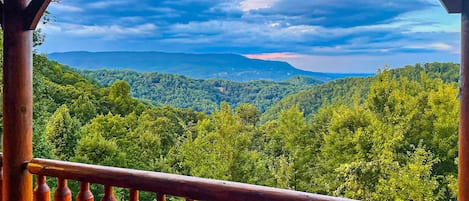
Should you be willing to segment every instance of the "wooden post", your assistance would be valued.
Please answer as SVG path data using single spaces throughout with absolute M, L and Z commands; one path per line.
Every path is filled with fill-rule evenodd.
M 469 71 L 469 4 L 469 0 L 463 0 L 462 4 L 461 17 L 461 69 L 460 80 L 461 84 L 460 89 L 460 112 L 459 135 L 459 160 L 458 177 L 459 181 L 458 200 L 461 201 L 469 201 L 469 132 Z
M 4 43 L 3 52 L 4 56 L 3 77 L 4 84 L 3 89 L 3 171 L 3 201 L 31 201 L 33 192 L 32 181 L 32 177 L 25 168 L 25 163 L 32 159 L 32 31 L 25 29 L 23 18 L 23 11 L 27 6 L 28 0 L 4 0 L 3 19 Z
M 32 31 L 36 26 L 45 9 L 50 1 L 44 0 L 5 0 L 1 6 L 1 10 L 3 33 L 3 54 L 4 58 L 3 75 L 3 183 L 2 185 L 3 201 L 31 201 L 33 193 L 32 181 L 32 177 L 26 169 L 26 163 L 32 159 Z

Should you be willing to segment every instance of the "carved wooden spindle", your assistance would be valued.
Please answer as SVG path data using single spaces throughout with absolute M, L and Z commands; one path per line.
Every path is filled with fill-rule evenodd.
M 72 195 L 70 190 L 67 185 L 67 180 L 60 178 L 58 178 L 58 185 L 56 190 L 54 194 L 54 201 L 71 201 L 72 199 Z
M 1 169 L 3 169 L 0 165 L 0 200 L 3 200 L 2 185 L 3 187 L 3 170 Z
M 87 182 L 80 182 L 80 190 L 77 195 L 76 200 L 77 201 L 94 201 L 94 197 L 91 191 L 90 190 L 90 184 Z
M 139 201 L 139 194 L 138 190 L 132 189 L 130 189 L 129 200 L 130 201 Z
M 157 193 L 156 195 L 157 201 L 166 201 L 166 195 L 162 193 Z
M 36 176 L 37 180 L 36 183 L 37 183 L 33 193 L 33 200 L 36 201 L 50 201 L 50 189 L 46 182 L 46 177 L 42 175 L 38 175 Z
M 105 185 L 105 194 L 103 198 L 102 197 L 101 201 L 117 201 L 117 200 L 113 194 L 112 186 Z

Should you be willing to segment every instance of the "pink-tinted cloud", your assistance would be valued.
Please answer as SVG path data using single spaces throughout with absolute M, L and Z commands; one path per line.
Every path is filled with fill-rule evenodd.
M 275 59 L 286 59 L 297 58 L 301 56 L 301 55 L 293 53 L 265 53 L 261 54 L 249 54 L 243 55 L 251 59 L 272 60 Z

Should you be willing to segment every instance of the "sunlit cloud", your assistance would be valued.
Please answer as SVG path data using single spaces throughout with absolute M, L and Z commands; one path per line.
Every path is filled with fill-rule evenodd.
M 261 54 L 247 54 L 243 56 L 245 56 L 252 59 L 271 60 L 280 59 L 282 59 L 297 58 L 301 56 L 301 55 L 293 53 L 265 53 Z
M 243 0 L 240 4 L 242 10 L 246 12 L 251 10 L 255 10 L 259 9 L 268 8 L 272 7 L 275 3 L 279 2 L 281 0 Z
M 415 49 L 428 49 L 442 51 L 448 51 L 453 52 L 456 48 L 451 45 L 443 43 L 432 43 L 430 44 L 422 44 L 412 45 L 406 46 L 406 48 Z

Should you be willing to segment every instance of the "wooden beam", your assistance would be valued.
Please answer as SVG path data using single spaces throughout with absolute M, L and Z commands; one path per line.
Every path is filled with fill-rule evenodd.
M 462 1 L 464 0 L 440 0 L 440 1 L 446 9 L 448 13 L 461 13 L 462 9 Z
M 24 11 L 25 28 L 28 30 L 32 30 L 36 29 L 37 25 L 38 24 L 48 5 L 50 4 L 51 0 L 31 0 L 31 1 Z

